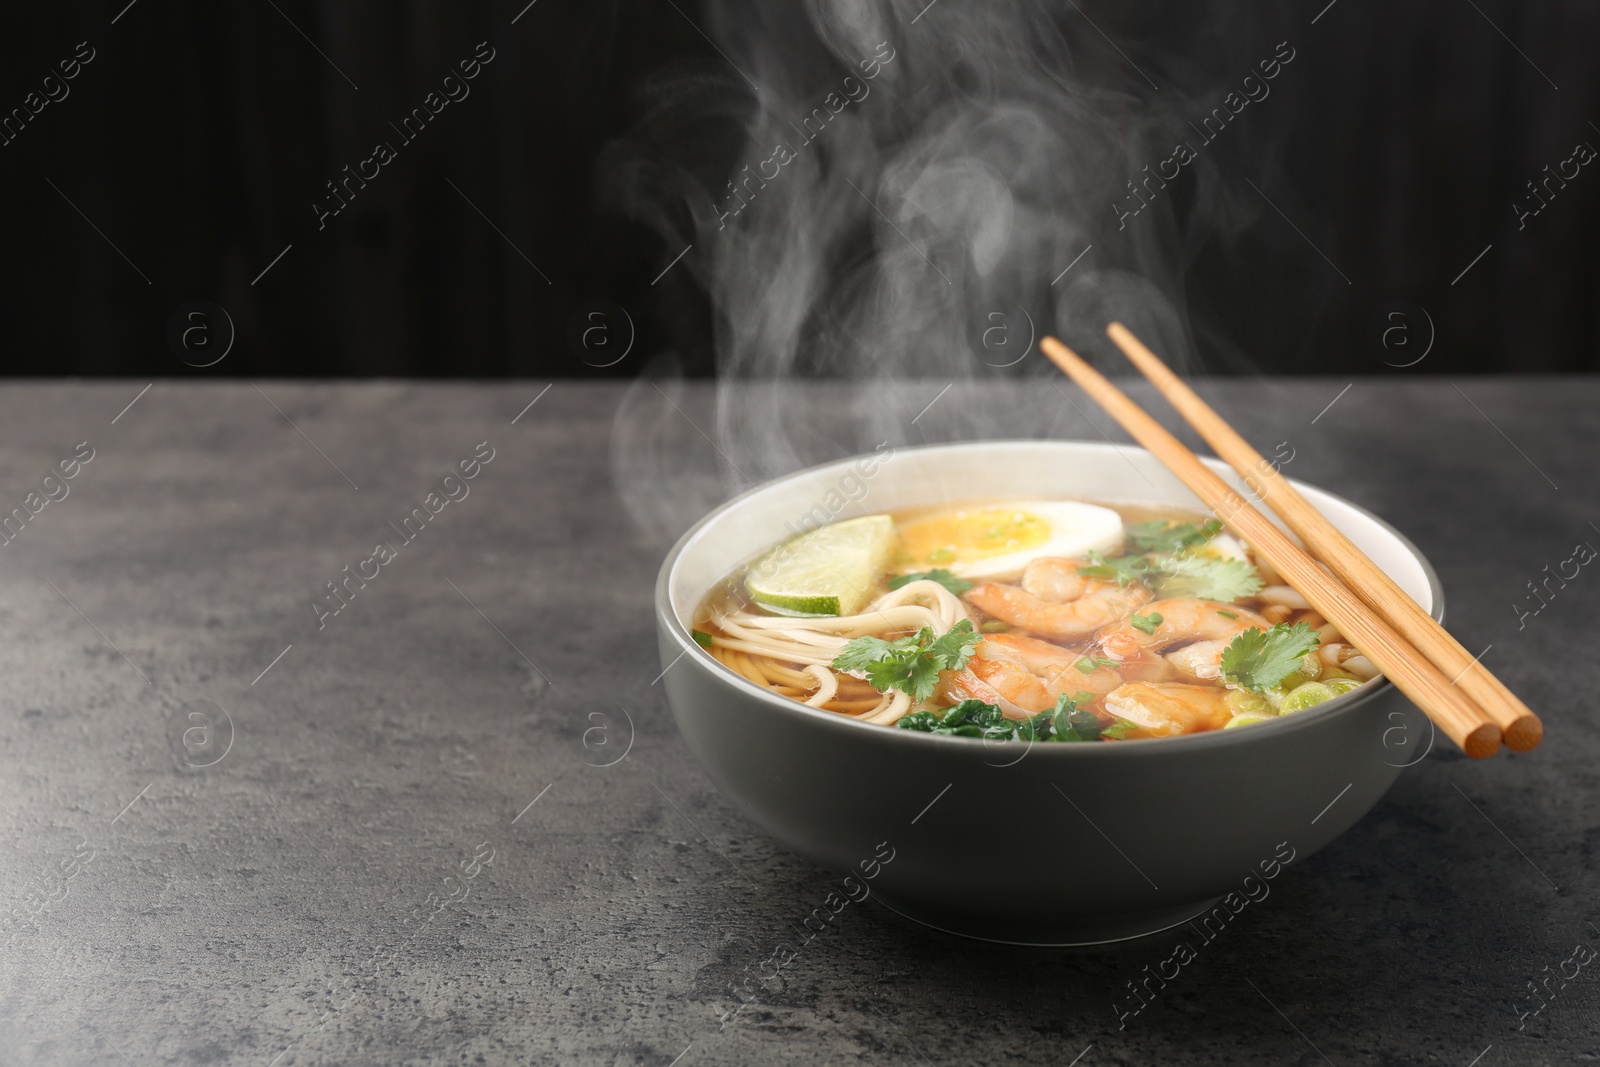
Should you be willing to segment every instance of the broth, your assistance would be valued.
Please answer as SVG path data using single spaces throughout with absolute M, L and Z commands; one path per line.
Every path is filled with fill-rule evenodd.
M 694 636 L 723 666 L 762 687 L 820 711 L 885 726 L 956 736 L 1055 742 L 1133 740 L 1248 726 L 1334 698 L 1377 672 L 1244 545 L 1203 512 L 1147 503 L 1032 499 L 972 501 L 855 518 L 810 530 L 775 546 L 711 590 L 695 615 Z

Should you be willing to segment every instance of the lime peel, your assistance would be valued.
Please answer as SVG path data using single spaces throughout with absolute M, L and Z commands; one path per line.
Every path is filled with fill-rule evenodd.
M 792 615 L 831 616 L 856 614 L 865 606 L 887 564 L 897 536 L 892 517 L 879 514 L 845 520 L 802 533 L 779 545 L 748 567 L 744 587 L 753 601 L 775 612 Z

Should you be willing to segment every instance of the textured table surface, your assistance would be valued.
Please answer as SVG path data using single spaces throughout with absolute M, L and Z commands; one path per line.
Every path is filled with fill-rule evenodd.
M 1100 437 L 1080 394 L 1039 384 L 1006 392 L 935 381 L 883 386 L 856 403 L 834 386 L 789 387 L 715 409 L 710 389 L 677 383 L 453 385 L 156 384 L 124 410 L 145 383 L 15 385 L 0 393 L 0 512 L 39 510 L 0 551 L 0 842 L 0 1064 L 385 1064 L 408 1063 L 741 1064 L 1559 1064 L 1600 1058 L 1600 959 L 1600 913 L 1596 621 L 1600 579 L 1587 567 L 1534 602 L 1527 589 L 1599 538 L 1600 383 L 1572 380 L 1423 382 L 1378 379 L 1224 384 L 1207 390 L 1252 438 L 1293 457 L 1283 469 L 1380 512 L 1415 541 L 1441 572 L 1453 629 L 1547 718 L 1548 742 L 1536 752 L 1474 763 L 1436 745 L 1364 820 L 1325 851 L 1290 869 L 1122 1030 L 1111 1003 L 1174 947 L 1175 934 L 1096 951 L 1035 951 L 960 940 L 909 925 L 872 902 L 848 910 L 730 1022 L 733 983 L 785 943 L 836 880 L 748 825 L 688 757 L 662 698 L 649 601 L 667 539 L 740 484 L 873 444 L 981 436 Z M 395 529 L 458 462 L 493 449 L 493 459 L 407 543 Z M 336 615 L 311 606 L 348 567 L 376 573 Z M 66 483 L 43 478 L 87 440 L 94 456 Z M 380 540 L 398 547 L 387 563 L 366 564 Z

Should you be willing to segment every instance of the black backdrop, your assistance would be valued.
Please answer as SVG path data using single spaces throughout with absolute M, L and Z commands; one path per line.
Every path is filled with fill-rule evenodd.
M 650 113 L 660 74 L 693 70 L 742 92 L 738 77 L 701 29 L 738 23 L 737 5 L 715 17 L 695 0 L 338 3 L 309 0 L 113 0 L 109 3 L 11 6 L 4 15 L 0 110 L 39 108 L 25 121 L 13 116 L 0 157 L 7 277 L 0 321 L 5 373 L 35 375 L 551 376 L 632 374 L 652 352 L 674 349 L 692 374 L 713 371 L 712 307 L 688 270 L 661 272 L 678 249 L 604 199 L 604 149 Z M 1414 373 L 1590 371 L 1600 368 L 1596 331 L 1598 176 L 1585 169 L 1522 229 L 1513 205 L 1580 140 L 1600 145 L 1600 9 L 1577 0 L 1525 5 L 1514 0 L 1319 0 L 1274 8 L 1062 0 L 1058 15 L 1085 71 L 1113 90 L 1142 93 L 1141 70 L 1195 99 L 1236 77 L 1239 58 L 1265 54 L 1285 35 L 1301 41 L 1296 80 L 1220 166 L 1274 203 L 1236 238 L 1197 245 L 1183 296 L 1206 358 L 1208 337 L 1223 338 L 1255 368 L 1288 373 L 1380 370 L 1374 323 L 1398 300 L 1433 323 L 1437 345 Z M 494 57 L 436 123 L 408 141 L 323 229 L 313 204 L 397 122 L 486 40 Z M 575 314 L 596 299 L 627 309 L 638 331 L 633 355 L 605 370 L 584 363 L 569 337 Z M 175 317 L 226 334 L 215 310 L 179 315 L 194 300 L 225 308 L 236 338 L 225 360 L 202 371 L 184 366 L 170 338 Z M 93 58 L 63 82 L 60 64 L 92 49 Z M 1239 360 L 1215 354 L 1214 370 L 1242 370 Z

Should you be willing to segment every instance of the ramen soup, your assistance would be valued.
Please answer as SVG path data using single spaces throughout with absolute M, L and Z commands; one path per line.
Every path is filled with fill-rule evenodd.
M 776 546 L 715 588 L 698 611 L 692 636 L 725 666 L 759 686 L 823 712 L 889 727 L 953 736 L 1052 742 L 1116 742 L 1243 727 L 1304 710 L 1354 688 L 1378 673 L 1306 601 L 1213 517 L 1168 507 L 1063 500 L 983 501 L 859 517 L 816 528 Z

